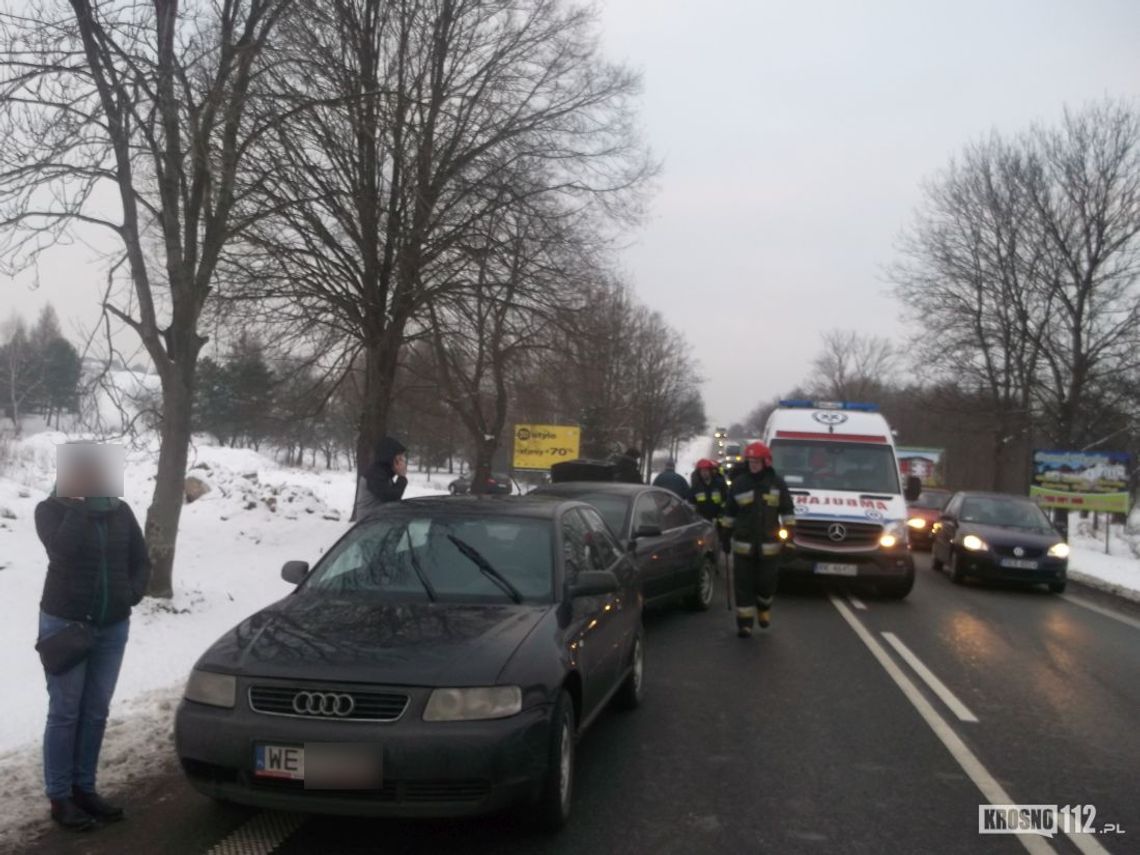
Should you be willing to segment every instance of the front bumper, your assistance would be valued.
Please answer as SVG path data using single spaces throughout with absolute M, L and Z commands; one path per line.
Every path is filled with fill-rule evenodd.
M 191 784 L 204 795 L 267 809 L 374 817 L 457 817 L 483 814 L 537 798 L 549 763 L 551 705 L 531 707 L 508 719 L 475 722 L 427 723 L 421 718 L 427 692 L 414 695 L 406 713 L 395 723 L 379 723 L 271 716 L 251 711 L 239 692 L 238 707 L 228 710 L 182 701 L 176 715 L 175 740 L 178 757 Z M 304 783 L 254 777 L 254 743 L 303 744 L 307 742 L 376 744 L 382 753 L 382 780 L 380 789 L 338 791 L 306 789 Z
M 908 540 L 912 549 L 918 549 L 924 551 L 930 551 L 933 545 L 934 535 L 930 525 L 922 529 L 917 529 L 908 527 Z
M 991 581 L 1036 584 L 1045 584 L 1065 581 L 1067 577 L 1067 559 L 1061 559 L 1045 557 L 1038 559 L 1038 569 L 1009 568 L 1001 566 L 1002 557 L 991 552 L 971 552 L 964 549 L 958 551 L 961 572 L 968 576 Z
M 850 578 L 875 582 L 897 581 L 914 574 L 914 559 L 906 548 L 868 550 L 861 552 L 833 552 L 796 546 L 786 548 L 781 560 L 780 573 L 782 577 L 804 578 L 810 576 L 818 578 Z M 820 565 L 839 565 L 845 568 L 853 567 L 854 571 L 841 574 L 818 572 L 827 568 Z

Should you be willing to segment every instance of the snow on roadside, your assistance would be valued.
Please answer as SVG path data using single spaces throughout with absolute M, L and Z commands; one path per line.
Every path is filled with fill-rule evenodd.
M 279 576 L 281 565 L 292 558 L 313 562 L 345 532 L 356 481 L 352 473 L 286 469 L 256 452 L 198 444 L 191 450 L 190 473 L 209 485 L 209 492 L 183 509 L 175 571 L 175 596 L 171 601 L 144 600 L 132 615 L 131 636 L 111 713 L 108 741 L 100 773 L 110 792 L 170 752 L 169 727 L 186 676 L 199 655 L 219 636 L 249 614 L 288 594 L 289 586 Z M 7 687 L 22 687 L 0 721 L 0 762 L 5 809 L 0 824 L 0 851 L 10 830 L 25 817 L 42 823 L 44 815 L 39 746 L 47 705 L 43 674 L 34 646 L 46 559 L 34 528 L 34 510 L 53 485 L 56 444 L 67 439 L 63 434 L 41 433 L 12 444 L 7 469 L 0 473 L 0 658 Z M 142 522 L 153 487 L 155 449 L 129 450 L 124 496 Z M 407 498 L 445 492 L 445 475 L 429 479 L 412 472 Z
M 1080 519 L 1079 514 L 1071 513 L 1069 522 L 1070 542 L 1073 549 L 1069 562 L 1069 575 L 1073 579 L 1108 591 L 1131 600 L 1140 601 L 1140 535 L 1137 531 L 1138 516 L 1135 511 L 1128 526 L 1112 525 L 1107 554 L 1103 527 L 1099 532 L 1093 532 L 1091 519 Z

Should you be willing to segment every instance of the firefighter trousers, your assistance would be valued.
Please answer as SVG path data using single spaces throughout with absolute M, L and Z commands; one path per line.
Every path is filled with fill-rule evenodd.
M 737 622 L 739 626 L 751 627 L 758 611 L 766 611 L 771 608 L 778 581 L 779 558 L 770 556 L 761 557 L 737 554 L 733 558 L 733 575 Z

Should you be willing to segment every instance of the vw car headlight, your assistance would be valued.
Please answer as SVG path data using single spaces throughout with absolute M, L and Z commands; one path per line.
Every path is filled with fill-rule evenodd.
M 1068 558 L 1071 552 L 1070 546 L 1064 542 L 1060 542 L 1050 547 L 1048 551 L 1048 556 L 1063 559 Z
M 925 529 L 928 521 L 920 517 L 909 518 L 907 525 L 913 529 L 920 530 Z
M 522 708 L 522 691 L 516 686 L 478 688 L 443 688 L 434 690 L 429 698 L 422 719 L 431 722 L 484 720 L 505 718 L 518 714 Z
M 236 676 L 194 669 L 191 674 L 184 691 L 184 699 L 206 705 L 232 709 L 235 705 L 236 695 Z
M 969 551 L 983 551 L 988 548 L 986 543 L 980 538 L 972 534 L 967 534 L 962 541 L 962 546 Z

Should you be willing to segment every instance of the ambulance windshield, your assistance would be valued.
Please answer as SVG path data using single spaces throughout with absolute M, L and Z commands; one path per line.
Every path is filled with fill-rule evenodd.
M 826 490 L 895 495 L 900 493 L 899 478 L 893 449 L 889 445 L 858 442 L 795 440 L 776 439 L 771 444 L 775 469 L 785 480 L 790 489 Z

